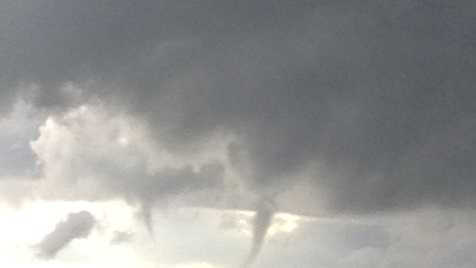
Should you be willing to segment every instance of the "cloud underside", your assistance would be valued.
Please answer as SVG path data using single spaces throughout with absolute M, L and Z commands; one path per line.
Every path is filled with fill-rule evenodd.
M 471 160 L 476 158 L 474 3 L 471 1 L 456 2 L 398 1 L 397 2 L 365 1 L 364 3 L 335 3 L 330 1 L 282 2 L 281 1 L 200 1 L 200 3 L 182 3 L 177 1 L 5 1 L 0 4 L 0 31 L 5 34 L 0 54 L 0 102 L 3 114 L 9 114 L 9 104 L 19 97 L 32 104 L 35 110 L 51 115 L 31 144 L 44 176 L 57 185 L 74 185 L 79 199 L 95 195 L 102 198 L 119 195 L 140 202 L 156 201 L 163 197 L 190 194 L 190 204 L 200 199 L 209 206 L 219 206 L 217 195 L 226 193 L 227 207 L 240 202 L 233 199 L 245 192 L 256 196 L 275 196 L 279 206 L 294 212 L 318 213 L 322 207 L 332 212 L 369 213 L 375 211 L 394 211 L 428 205 L 458 208 L 475 207 L 476 169 Z M 97 192 L 85 191 L 79 198 L 80 189 L 97 189 Z

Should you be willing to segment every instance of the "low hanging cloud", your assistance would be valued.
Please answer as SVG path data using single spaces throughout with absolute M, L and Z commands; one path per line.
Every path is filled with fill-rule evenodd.
M 91 231 L 95 225 L 96 221 L 93 215 L 87 211 L 82 211 L 75 213 L 70 213 L 65 220 L 58 223 L 53 231 L 44 237 L 40 243 L 36 247 L 38 251 L 37 257 L 39 257 L 48 259 L 53 258 L 70 243 L 75 239 L 85 238 L 88 237 Z

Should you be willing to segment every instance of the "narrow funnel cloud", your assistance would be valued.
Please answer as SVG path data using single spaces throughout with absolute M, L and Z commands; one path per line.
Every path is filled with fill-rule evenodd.
M 145 225 L 149 233 L 153 238 L 154 234 L 154 231 L 152 219 L 152 206 L 150 202 L 146 201 L 144 202 L 142 202 L 140 209 L 140 216 L 144 222 Z
M 252 246 L 248 256 L 242 266 L 242 268 L 246 268 L 251 266 L 254 262 L 260 252 L 268 230 L 272 222 L 275 209 L 275 207 L 272 201 L 267 199 L 262 199 L 258 205 L 254 219 L 253 228 L 253 235 Z

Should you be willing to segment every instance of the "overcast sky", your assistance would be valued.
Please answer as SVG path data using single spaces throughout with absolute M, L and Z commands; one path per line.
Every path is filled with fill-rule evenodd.
M 476 230 L 476 2 L 468 0 L 327 1 L 273 1 L 81 0 L 4 0 L 0 4 L 0 233 L 9 239 L 0 240 L 0 263 L 11 263 L 9 267 L 92 267 L 110 265 L 129 267 L 199 268 L 292 267 L 475 267 Z

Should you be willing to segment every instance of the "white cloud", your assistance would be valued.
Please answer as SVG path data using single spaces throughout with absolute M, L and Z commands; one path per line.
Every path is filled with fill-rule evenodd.
M 36 155 L 40 164 L 44 179 L 41 187 L 36 190 L 40 193 L 47 191 L 44 197 L 51 198 L 74 198 L 101 199 L 118 196 L 126 199 L 133 198 L 157 198 L 175 191 L 198 191 L 202 187 L 214 188 L 215 184 L 224 179 L 219 173 L 226 171 L 222 168 L 226 163 L 226 139 L 220 139 L 207 149 L 195 153 L 184 155 L 173 154 L 160 144 L 161 141 L 150 137 L 146 126 L 139 121 L 127 115 L 106 110 L 102 105 L 95 105 L 83 105 L 64 114 L 48 118 L 40 128 L 40 134 L 38 138 L 31 142 L 32 149 Z M 173 182 L 168 182 L 170 176 L 175 178 Z M 74 192 L 68 189 L 74 186 Z M 187 184 L 194 185 L 191 189 Z

